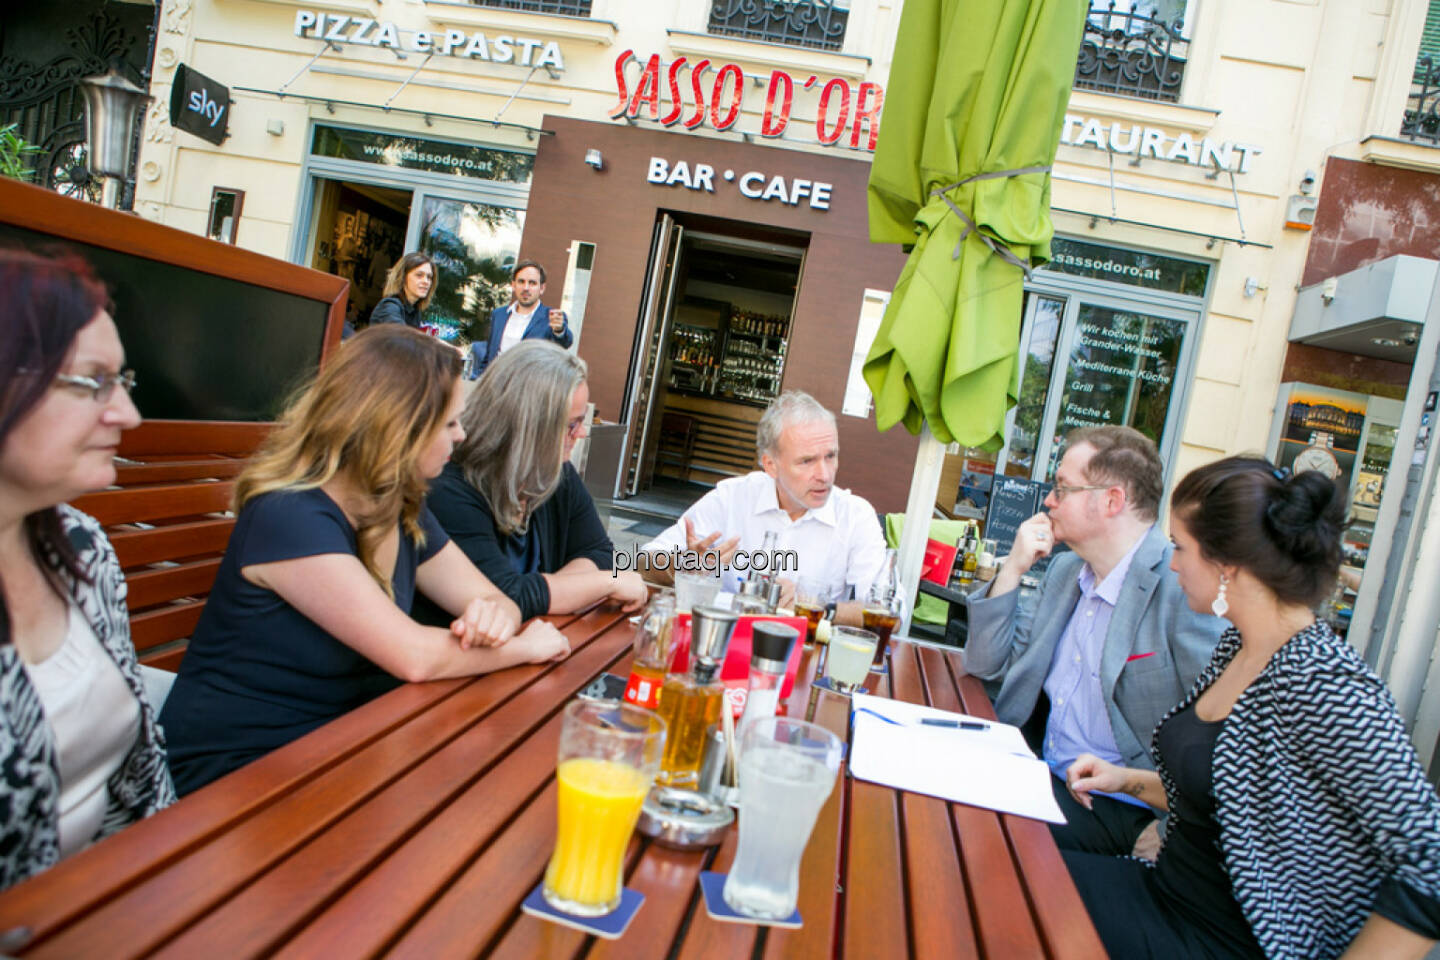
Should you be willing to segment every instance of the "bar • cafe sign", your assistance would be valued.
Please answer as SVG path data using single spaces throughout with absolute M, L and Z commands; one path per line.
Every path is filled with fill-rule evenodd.
M 667 64 L 655 53 L 635 71 L 627 69 L 633 63 L 641 63 L 628 48 L 616 58 L 614 67 L 617 99 L 609 114 L 610 118 L 647 119 L 667 127 L 679 125 L 688 130 L 703 126 L 723 131 L 737 126 L 749 85 L 743 70 L 737 63 L 715 63 L 707 58 L 692 63 L 683 55 Z M 818 91 L 814 127 L 815 137 L 821 144 L 875 151 L 884 89 L 879 83 L 861 82 L 854 89 L 845 78 L 831 78 L 823 82 L 816 74 L 802 79 L 786 71 L 773 69 L 767 83 L 759 136 L 779 139 L 789 126 L 797 86 L 803 91 Z
M 402 35 L 395 23 L 362 17 L 308 10 L 297 10 L 294 21 L 294 34 L 302 38 L 319 39 L 338 44 L 360 45 L 533 67 L 549 67 L 558 71 L 565 69 L 562 55 L 556 41 L 500 34 L 490 37 L 478 30 L 468 34 L 458 29 L 407 31 Z

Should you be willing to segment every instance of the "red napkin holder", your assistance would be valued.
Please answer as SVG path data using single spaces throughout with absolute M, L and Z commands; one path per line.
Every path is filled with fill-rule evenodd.
M 958 549 L 958 545 L 948 545 L 932 538 L 928 540 L 925 549 L 921 578 L 943 586 L 948 584 Z

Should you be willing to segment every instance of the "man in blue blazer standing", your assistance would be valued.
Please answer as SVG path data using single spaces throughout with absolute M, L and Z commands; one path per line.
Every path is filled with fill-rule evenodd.
M 544 267 L 532 260 L 522 260 L 514 266 L 511 280 L 512 302 L 493 311 L 487 349 L 483 358 L 478 358 L 480 372 L 502 352 L 524 339 L 547 339 L 564 348 L 570 347 L 574 339 L 563 311 L 548 308 L 539 301 L 545 289 L 546 277 Z
M 1163 468 L 1154 443 L 1130 427 L 1097 426 L 1071 432 L 1043 511 L 1020 525 L 1010 554 L 992 581 L 968 596 L 969 635 L 963 656 L 967 672 L 984 680 L 1003 680 L 994 704 L 998 719 L 1023 728 L 1053 772 L 1052 786 L 1068 825 L 1051 829 L 1059 846 L 1089 852 L 1154 857 L 1160 846 L 1158 823 L 1152 809 L 1131 796 L 1094 796 L 1092 809 L 1083 808 L 1066 790 L 1066 769 L 1084 752 L 1127 766 L 1151 769 L 1150 736 L 1165 713 L 1182 700 L 1206 665 L 1226 624 L 1221 618 L 1192 612 L 1169 564 L 1173 546 L 1156 524 L 1163 488 Z M 1058 541 L 1071 548 L 1052 559 L 1035 595 L 1021 602 L 1020 579 Z

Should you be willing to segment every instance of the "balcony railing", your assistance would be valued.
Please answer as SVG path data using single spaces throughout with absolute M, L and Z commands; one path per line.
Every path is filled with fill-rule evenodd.
M 1412 141 L 1440 145 L 1440 114 L 1436 113 L 1440 105 L 1440 64 L 1435 64 L 1429 55 L 1419 58 L 1412 81 L 1411 90 L 1401 127 L 1401 136 Z
M 848 16 L 848 8 L 826 0 L 714 0 L 706 30 L 712 34 L 825 50 L 837 51 L 842 49 Z
M 469 0 L 474 5 L 493 8 L 584 17 L 589 17 L 591 13 L 591 0 Z
M 1092 0 L 1086 22 L 1076 70 L 1074 87 L 1141 99 L 1178 102 L 1189 43 L 1182 34 L 1182 23 L 1179 19 L 1169 22 L 1135 12 L 1127 2 L 1117 11 L 1115 0 Z

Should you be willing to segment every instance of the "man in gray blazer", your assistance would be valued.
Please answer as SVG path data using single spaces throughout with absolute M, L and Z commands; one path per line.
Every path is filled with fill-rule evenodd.
M 1083 752 L 1126 766 L 1154 769 L 1149 750 L 1152 733 L 1162 716 L 1185 696 L 1206 664 L 1226 623 L 1217 617 L 1192 612 L 1169 564 L 1172 546 L 1155 524 L 1162 493 L 1162 465 L 1153 442 L 1129 427 L 1101 426 L 1071 432 L 1043 512 L 1020 524 L 1012 551 L 993 580 L 968 597 L 969 635 L 964 655 L 967 672 L 986 680 L 1003 680 L 994 705 L 1000 721 L 1023 727 L 1053 771 L 1052 785 L 1068 824 L 1051 829 L 1060 847 L 1109 854 L 1154 856 L 1160 845 L 1154 811 L 1134 798 L 1095 796 L 1090 811 L 1079 805 L 1065 788 L 1065 770 Z M 1054 556 L 1034 597 L 1020 601 L 1020 579 L 1059 542 L 1071 550 Z

